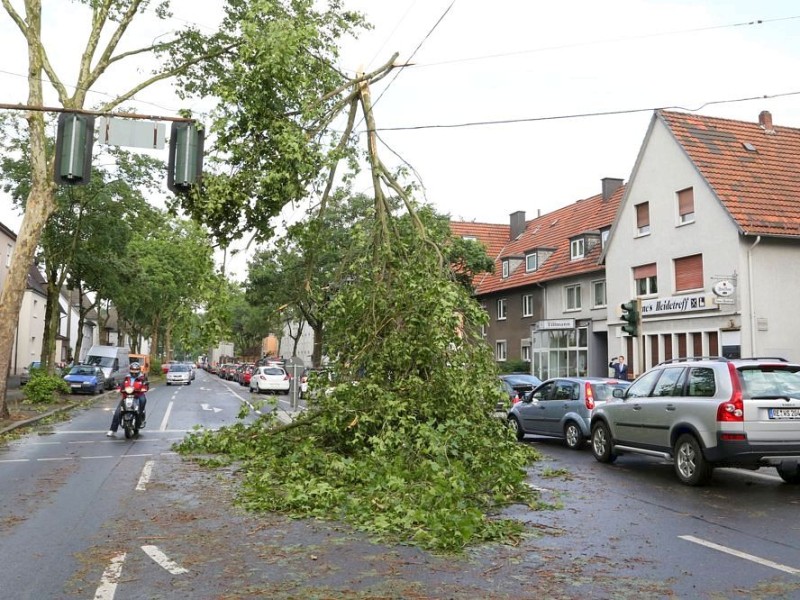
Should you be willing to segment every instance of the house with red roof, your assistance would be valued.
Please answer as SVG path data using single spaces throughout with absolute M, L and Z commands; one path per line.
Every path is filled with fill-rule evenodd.
M 531 372 L 540 378 L 571 375 L 608 375 L 607 307 L 605 269 L 599 260 L 624 191 L 622 179 L 606 178 L 601 182 L 603 192 L 527 221 L 524 210 L 511 213 L 509 225 L 451 222 L 453 234 L 482 241 L 495 261 L 494 273 L 479 274 L 474 281 L 476 296 L 489 314 L 489 324 L 484 333 L 499 362 L 521 360 L 530 363 Z
M 753 123 L 661 110 L 653 115 L 627 185 L 602 258 L 608 283 L 608 355 L 626 355 L 635 375 L 664 360 L 690 356 L 778 356 L 800 361 L 800 319 L 795 317 L 800 280 L 800 129 L 776 126 L 770 113 L 763 111 Z M 620 304 L 635 300 L 641 305 L 641 323 L 634 337 L 621 332 Z

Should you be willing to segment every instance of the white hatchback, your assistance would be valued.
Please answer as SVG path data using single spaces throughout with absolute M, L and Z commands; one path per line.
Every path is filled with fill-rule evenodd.
M 192 374 L 191 367 L 188 365 L 177 363 L 170 364 L 169 370 L 166 375 L 166 382 L 168 386 L 174 384 L 179 385 L 191 385 Z
M 250 392 L 279 392 L 288 393 L 291 385 L 291 380 L 289 375 L 282 367 L 274 366 L 260 366 L 253 374 L 250 380 L 249 388 Z

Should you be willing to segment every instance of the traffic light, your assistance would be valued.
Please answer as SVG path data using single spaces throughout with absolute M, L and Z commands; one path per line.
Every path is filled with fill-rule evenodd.
M 167 187 L 175 193 L 185 193 L 198 183 L 202 173 L 204 137 L 204 131 L 195 124 L 185 122 L 181 123 L 173 122 L 171 129 L 169 144 L 168 173 Z
M 640 305 L 639 300 L 635 299 L 621 304 L 623 325 L 622 330 L 625 335 L 632 336 L 637 336 L 639 332 L 640 320 Z
M 67 112 L 61 112 L 58 120 L 54 168 L 54 180 L 57 184 L 78 185 L 85 185 L 89 183 L 91 172 L 92 151 L 94 140 L 94 116 Z

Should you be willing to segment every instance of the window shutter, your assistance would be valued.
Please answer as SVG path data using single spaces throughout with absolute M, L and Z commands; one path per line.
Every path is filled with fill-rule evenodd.
M 678 192 L 678 203 L 679 215 L 682 216 L 694 213 L 694 207 L 693 188 L 688 188 Z
M 636 205 L 637 228 L 647 227 L 650 223 L 649 218 L 649 202 L 645 202 L 640 204 Z
M 638 280 L 643 279 L 650 277 L 655 277 L 657 274 L 657 268 L 655 263 L 650 263 L 652 264 L 638 266 L 633 268 L 634 276 L 634 280 Z
M 676 291 L 680 291 L 703 288 L 703 270 L 702 255 L 698 254 L 692 256 L 675 259 L 675 287 Z

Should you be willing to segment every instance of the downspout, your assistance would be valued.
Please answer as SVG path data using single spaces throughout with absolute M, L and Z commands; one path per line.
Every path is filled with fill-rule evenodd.
M 756 346 L 755 342 L 756 332 L 756 317 L 755 306 L 753 278 L 752 253 L 755 248 L 761 241 L 761 235 L 757 236 L 755 242 L 748 248 L 748 276 L 749 296 L 751 325 L 751 349 L 750 356 L 756 356 Z
M 547 287 L 540 282 L 536 282 L 536 284 L 542 291 L 542 320 L 546 320 L 547 316 Z M 535 338 L 533 328 L 531 325 L 530 338 L 531 336 L 531 375 L 538 376 L 534 371 L 534 352 L 535 348 L 534 343 Z M 548 363 L 548 373 L 549 371 L 549 361 Z

